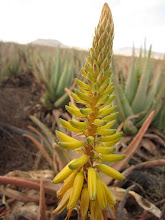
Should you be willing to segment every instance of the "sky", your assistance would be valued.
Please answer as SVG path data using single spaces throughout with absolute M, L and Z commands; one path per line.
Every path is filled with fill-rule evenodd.
M 114 39 L 114 50 L 125 47 L 132 47 L 133 45 L 138 48 L 144 45 L 144 41 L 146 40 L 147 50 L 152 43 L 152 51 L 163 53 L 165 53 L 165 0 L 109 0 L 105 1 L 101 0 L 0 0 L 0 41 L 10 41 L 24 44 L 29 43 L 37 39 L 54 39 L 59 41 L 68 46 L 89 49 L 92 45 L 95 27 L 97 26 L 101 12 L 103 4 L 107 2 L 112 12 L 114 23 L 115 36 Z

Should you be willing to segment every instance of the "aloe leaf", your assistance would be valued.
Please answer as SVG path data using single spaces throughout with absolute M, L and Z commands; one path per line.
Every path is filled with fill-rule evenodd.
M 47 77 L 47 71 L 45 66 L 46 64 L 45 65 L 46 62 L 42 56 L 40 54 L 39 59 L 39 64 L 38 64 L 40 71 L 40 73 L 39 73 L 42 77 L 46 85 L 48 85 L 48 81 L 49 81 Z
M 37 124 L 39 128 L 43 131 L 43 133 L 47 136 L 48 140 L 51 144 L 53 147 L 54 141 L 57 145 L 58 143 L 58 142 L 56 138 L 47 126 L 46 126 L 39 120 L 35 117 L 34 116 L 30 116 L 31 120 L 36 124 Z M 59 157 L 62 162 L 63 160 L 63 164 L 67 163 L 69 160 L 69 159 L 67 155 L 64 150 L 59 147 L 57 147 L 56 149 L 55 147 L 56 153 L 57 151 Z
M 163 98 L 165 90 L 165 83 L 163 84 L 162 85 L 159 91 L 159 92 L 154 101 L 153 104 L 149 110 L 150 111 L 155 111 L 154 113 L 153 122 L 157 116 L 157 113 L 158 115 L 160 109 L 162 105 L 162 103 L 161 99 Z M 138 128 L 139 127 L 140 127 L 146 119 L 148 117 L 149 113 L 149 111 L 143 118 L 143 119 L 136 124 Z
M 142 47 L 140 50 L 140 54 L 138 58 L 137 62 L 135 66 L 135 73 L 137 82 L 136 82 L 138 85 L 138 80 L 140 79 L 142 72 Z
M 57 97 L 59 97 L 65 93 L 65 90 L 63 89 L 70 87 L 71 83 L 72 85 L 73 77 L 73 61 L 69 61 L 71 62 L 67 62 L 65 66 L 64 70 L 60 79 L 59 82 L 56 93 L 57 95 Z
M 130 104 L 131 105 L 136 92 L 137 84 L 137 80 L 135 72 L 135 63 L 134 52 L 134 48 L 133 46 L 132 59 L 130 67 L 128 74 L 128 77 L 126 83 L 125 90 L 125 94 L 127 98 L 127 99 Z
M 72 84 L 73 83 L 74 71 L 74 66 L 73 53 L 71 56 L 71 60 L 67 62 L 69 63 L 68 68 L 68 73 L 67 77 L 65 81 L 65 88 L 69 88 Z
M 30 129 L 38 135 L 42 140 L 45 146 L 49 152 L 52 158 L 53 158 L 53 150 L 51 145 L 45 138 L 38 130 L 31 126 L 27 127 Z
M 63 64 L 62 66 L 61 51 L 59 47 L 58 48 L 56 52 L 55 67 L 53 71 L 52 77 L 51 80 L 51 86 L 53 89 L 56 95 L 57 88 L 62 72 Z
M 54 98 L 55 98 L 52 93 L 52 92 L 49 87 L 46 87 L 45 85 L 45 93 L 42 98 L 41 98 L 43 102 L 45 105 L 45 106 L 52 107 L 52 103 L 54 102 Z
M 156 117 L 154 121 L 154 124 L 156 128 L 163 131 L 164 134 L 165 132 L 165 101 L 164 101 L 159 112 Z
M 162 73 L 163 72 L 159 72 L 161 73 L 155 74 L 154 80 L 153 78 L 152 83 L 153 83 L 148 92 L 147 95 L 145 103 L 144 109 L 147 110 L 149 109 L 153 102 L 154 98 L 155 97 L 159 87 L 161 79 Z
M 120 97 L 120 101 L 122 106 L 122 109 L 124 113 L 125 117 L 125 119 L 131 115 L 134 115 L 134 112 L 133 112 L 129 103 L 125 95 L 123 90 L 120 86 L 115 76 L 114 77 L 114 83 L 117 91 L 116 96 L 116 97 L 118 96 Z
M 34 116 L 31 115 L 30 118 L 36 125 L 37 123 L 37 125 L 44 133 L 47 137 L 51 144 L 55 143 L 54 142 L 58 143 L 57 139 L 56 138 L 47 126 L 46 126 L 38 119 Z
M 156 109 L 159 104 L 162 106 L 164 102 L 165 96 L 165 82 L 163 81 L 159 90 L 158 94 L 155 99 L 153 105 L 153 107 L 151 108 Z M 155 120 L 155 119 L 157 115 L 158 114 L 154 114 L 153 120 Z M 159 111 L 155 112 L 158 113 L 158 112 Z
M 123 72 L 121 72 L 123 71 L 119 72 L 118 76 L 119 74 L 119 77 L 120 85 L 123 91 L 124 89 L 125 80 L 123 76 Z
M 33 72 L 36 78 L 43 84 L 45 84 L 43 85 L 47 88 L 51 87 L 49 85 L 49 79 L 47 77 L 47 71 L 45 71 L 45 67 L 44 65 L 46 64 L 44 64 L 46 61 L 45 62 L 41 55 L 35 54 L 35 56 L 33 56 L 32 63 L 34 71 Z
M 119 85 L 118 87 L 117 82 L 113 83 L 115 84 L 115 91 L 116 97 L 115 98 L 115 102 L 118 107 L 119 114 L 118 119 L 121 121 L 119 122 L 123 122 L 126 118 L 126 116 L 123 110 L 123 108 L 120 100 L 119 93 L 118 89 L 119 91 Z M 115 79 L 114 80 L 115 82 Z
M 124 121 L 126 118 L 125 114 L 123 110 L 122 105 L 120 101 L 119 92 L 118 93 L 119 88 L 119 84 L 116 73 L 115 68 L 114 62 L 114 58 L 112 58 L 112 68 L 113 76 L 113 80 L 115 87 L 115 101 L 114 101 L 118 107 L 119 113 L 119 115 L 117 119 L 121 121 L 119 123 Z
M 150 70 L 151 54 L 151 46 L 150 48 L 147 59 L 146 60 L 145 64 L 140 80 L 136 93 L 135 97 L 132 104 L 132 108 L 135 114 L 139 112 L 143 111 L 145 103 L 147 90 L 148 88 L 149 80 Z
M 59 99 L 56 99 L 58 100 L 54 102 L 54 107 L 57 108 L 64 107 L 66 103 L 67 104 L 69 101 L 69 97 L 67 93 L 63 94 Z

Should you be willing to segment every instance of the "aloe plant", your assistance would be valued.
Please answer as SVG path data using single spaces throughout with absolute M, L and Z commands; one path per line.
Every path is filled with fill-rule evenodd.
M 64 105 L 68 103 L 69 99 L 69 98 L 66 92 L 65 93 L 65 88 L 69 88 L 71 85 L 73 81 L 74 71 L 74 64 L 73 55 L 70 55 L 70 59 L 66 61 L 66 60 L 61 58 L 61 50 L 59 47 L 56 52 L 55 57 L 51 57 L 50 55 L 45 54 L 45 52 L 39 55 L 38 53 L 34 53 L 32 62 L 33 68 L 33 72 L 35 76 L 44 87 L 45 91 L 44 96 L 43 94 L 42 100 L 43 104 L 48 107 L 55 108 L 64 107 Z
M 17 76 L 22 73 L 23 69 L 21 61 L 21 58 L 20 53 L 21 49 L 20 45 L 13 43 L 2 43 L 1 41 L 0 46 L 0 84 L 2 83 L 5 77 Z
M 123 128 L 125 133 L 130 134 L 135 134 L 142 125 L 147 117 L 152 110 L 156 111 L 155 112 L 154 117 L 152 123 L 156 125 L 161 123 L 155 123 L 155 120 L 158 120 L 158 115 L 162 107 L 163 103 L 163 98 L 165 95 L 165 83 L 162 79 L 163 75 L 163 65 L 160 72 L 154 74 L 152 71 L 151 48 L 151 46 L 148 53 L 148 56 L 145 50 L 145 56 L 143 60 L 142 55 L 142 49 L 139 56 L 137 62 L 135 62 L 134 47 L 133 49 L 132 60 L 129 69 L 128 73 L 127 78 L 123 86 L 122 80 L 119 79 L 115 70 L 114 61 L 112 66 L 113 76 L 113 80 L 115 85 L 116 95 L 116 103 L 118 106 L 119 115 L 118 122 L 119 124 L 124 122 Z M 164 117 L 163 113 L 161 117 Z M 165 119 L 160 119 L 163 120 Z

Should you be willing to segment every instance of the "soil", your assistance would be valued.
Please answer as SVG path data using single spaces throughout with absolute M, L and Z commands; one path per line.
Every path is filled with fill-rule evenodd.
M 23 74 L 16 77 L 13 77 L 5 80 L 1 86 L 0 91 L 0 160 L 1 164 L 0 169 L 0 175 L 4 175 L 10 171 L 17 170 L 24 170 L 22 171 L 33 170 L 38 151 L 32 142 L 23 136 L 23 133 L 28 130 L 27 126 L 34 125 L 29 117 L 35 107 L 40 103 L 40 99 L 41 89 L 38 84 L 34 79 L 34 77 L 30 74 Z M 41 169 L 48 168 L 47 162 L 42 157 L 39 167 Z

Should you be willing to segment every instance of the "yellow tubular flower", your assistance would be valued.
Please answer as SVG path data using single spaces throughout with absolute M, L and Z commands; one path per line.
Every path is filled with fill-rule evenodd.
M 90 167 L 88 169 L 88 186 L 89 196 L 90 200 L 96 200 L 96 172 L 94 168 Z
M 83 171 L 80 171 L 76 176 L 74 181 L 72 189 L 69 200 L 67 207 L 67 208 L 71 210 L 72 209 L 74 208 L 80 196 L 81 191 L 83 186 L 84 178 L 84 176 Z
M 81 197 L 80 208 L 81 216 L 82 220 L 85 220 L 86 218 L 89 206 L 89 197 L 88 188 L 87 184 L 85 184 L 82 190 Z
M 101 127 L 97 129 L 96 132 L 97 133 L 100 135 L 110 135 L 115 133 L 116 131 L 116 129 L 102 129 Z
M 81 99 L 84 100 L 88 100 L 86 101 L 90 100 L 90 96 L 87 94 L 85 94 L 77 90 L 75 90 L 76 95 Z
M 99 206 L 97 202 L 98 201 L 90 201 L 90 206 L 91 216 L 91 220 L 104 220 L 104 219 L 101 208 Z
M 106 195 L 108 204 L 109 205 L 114 206 L 116 202 L 113 196 L 108 188 L 105 184 L 104 182 L 103 185 Z
M 83 116 L 83 115 L 80 111 L 79 109 L 75 109 L 75 108 L 69 106 L 65 106 L 66 110 L 71 114 L 75 115 L 76 116 Z
M 104 155 L 106 154 L 100 154 L 100 158 L 101 157 L 103 161 L 114 162 L 120 161 L 124 159 L 125 157 L 125 155 L 114 154 L 110 154 Z
M 91 219 L 93 220 L 97 219 L 95 218 L 96 216 L 96 201 L 94 201 L 90 200 L 90 209 L 91 215 Z
M 112 121 L 111 121 L 102 126 L 103 129 L 109 129 L 117 122 L 114 120 Z M 103 119 L 103 121 L 104 121 L 104 120 Z M 101 126 L 101 125 L 100 124 L 100 126 Z
M 53 214 L 58 214 L 67 206 L 68 212 L 66 219 L 70 218 L 72 211 L 76 206 L 81 197 L 80 208 L 82 220 L 85 220 L 89 211 L 91 212 L 91 220 L 102 220 L 104 219 L 102 211 L 107 209 L 108 205 L 114 212 L 115 201 L 107 186 L 104 184 L 99 176 L 98 172 L 102 172 L 110 177 L 115 179 L 124 180 L 125 178 L 122 174 L 109 166 L 102 164 L 103 161 L 114 162 L 124 159 L 125 155 L 114 154 L 116 149 L 114 146 L 120 139 L 122 135 L 122 131 L 117 133 L 113 127 L 115 123 L 115 119 L 118 115 L 118 112 L 115 112 L 117 107 L 113 105 L 113 100 L 115 99 L 114 88 L 111 78 L 112 73 L 111 68 L 112 51 L 114 31 L 114 26 L 111 12 L 107 3 L 105 3 L 103 7 L 98 25 L 95 30 L 92 47 L 90 50 L 90 55 L 87 57 L 85 66 L 81 70 L 82 76 L 85 78 L 86 82 L 76 79 L 77 86 L 75 92 L 71 92 L 71 95 L 75 102 L 80 103 L 82 107 L 78 108 L 75 104 L 71 103 L 65 107 L 68 112 L 73 115 L 72 119 L 70 121 L 60 120 L 63 127 L 71 131 L 76 132 L 83 138 L 82 141 L 77 140 L 59 131 L 56 132 L 56 136 L 60 140 L 59 145 L 62 148 L 69 150 L 78 150 L 79 154 L 83 154 L 78 159 L 74 159 L 66 165 L 62 171 L 53 179 L 53 183 L 58 183 L 64 181 L 63 185 L 57 193 L 60 202 Z
M 110 121 L 116 118 L 117 117 L 119 113 L 118 112 L 114 112 L 116 113 L 113 113 L 103 118 L 103 120 L 105 120 L 109 122 Z
M 83 115 L 88 115 L 92 113 L 93 112 L 91 108 L 81 108 L 80 111 Z
M 117 138 L 111 141 L 105 142 L 102 143 L 106 146 L 109 147 L 110 147 L 114 145 L 118 142 L 119 142 L 120 138 Z
M 55 184 L 58 183 L 62 182 L 74 171 L 72 170 L 67 166 L 69 165 L 67 165 L 61 170 L 62 171 L 58 173 L 55 177 L 52 182 Z
M 77 142 L 77 140 L 73 138 L 72 138 L 69 136 L 59 131 L 56 131 L 56 135 L 58 139 L 64 142 Z
M 93 123 L 97 126 L 103 126 L 107 124 L 107 121 L 106 120 L 96 119 L 95 119 Z
M 61 190 L 57 191 L 57 198 L 59 198 L 59 199 L 63 197 L 63 196 L 69 188 L 71 188 L 73 185 L 74 180 L 76 175 L 77 175 L 78 171 L 79 170 L 75 170 L 64 182 L 64 183 L 60 189 Z
M 79 96 L 74 93 L 72 92 L 71 91 L 71 95 L 74 100 L 78 103 L 85 104 L 87 104 L 87 101 L 83 100 L 78 97 Z
M 71 161 L 68 166 L 71 170 L 77 169 L 80 168 L 88 161 L 89 157 L 90 156 L 84 155 L 83 154 L 80 158 L 76 159 L 74 159 L 72 163 Z
M 103 213 L 102 215 L 102 210 L 101 209 L 97 209 L 96 214 L 96 220 L 104 220 Z M 96 208 L 97 208 L 97 207 L 96 206 Z
M 83 129 L 78 129 L 72 126 L 69 122 L 62 119 L 60 119 L 60 121 L 63 127 L 71 131 L 76 132 L 83 132 Z
M 56 215 L 62 212 L 66 207 L 69 200 L 70 195 L 72 190 L 72 188 L 71 188 L 69 189 L 68 189 L 62 198 L 56 209 L 51 213 L 54 215 Z
M 88 124 L 84 122 L 80 122 L 78 121 L 74 118 L 73 117 L 71 121 L 70 122 L 70 123 L 73 127 L 81 129 L 85 129 L 88 125 Z
M 108 95 L 101 97 L 98 101 L 96 105 L 96 107 L 100 107 L 100 106 L 105 104 L 109 99 L 109 95 Z
M 83 82 L 76 78 L 76 80 L 75 78 L 76 82 L 79 87 L 84 89 L 85 90 L 90 90 L 90 86 L 87 84 Z
M 106 106 L 100 109 L 98 113 L 98 117 L 108 115 L 115 111 L 117 107 L 118 106 L 113 106 L 112 108 L 109 104 L 108 106 Z
M 116 133 L 113 135 L 108 136 L 99 138 L 99 142 L 107 142 L 112 141 L 121 137 L 123 133 L 124 132 L 118 132 L 120 133 Z
M 97 196 L 97 202 L 100 208 L 104 210 L 107 210 L 107 199 L 105 189 L 103 185 L 103 183 L 98 175 L 97 176 L 96 180 Z
M 111 95 L 110 97 L 109 95 L 109 98 L 105 104 L 102 106 L 109 105 L 107 104 L 113 103 L 111 102 L 115 99 L 115 95 Z
M 96 152 L 102 154 L 108 154 L 113 153 L 117 150 L 116 149 L 115 147 L 107 147 L 103 145 L 99 145 L 95 147 L 94 150 Z
M 107 175 L 115 179 L 124 180 L 125 178 L 123 175 L 114 169 L 104 164 L 98 164 L 100 165 L 96 165 L 96 169 L 97 168 L 102 172 Z
M 58 143 L 60 146 L 61 147 L 68 150 L 72 150 L 80 148 L 84 145 L 84 143 L 80 141 L 74 141 L 72 142 L 60 142 Z

